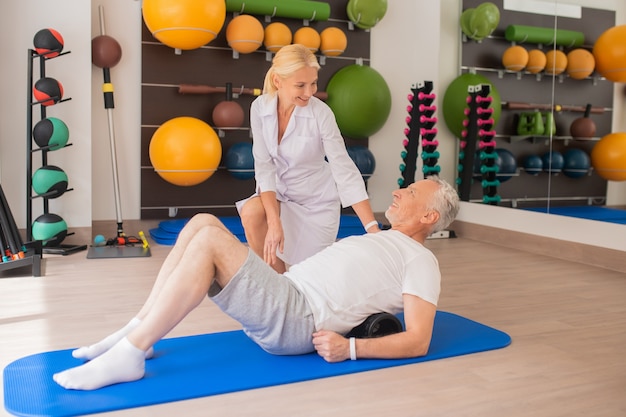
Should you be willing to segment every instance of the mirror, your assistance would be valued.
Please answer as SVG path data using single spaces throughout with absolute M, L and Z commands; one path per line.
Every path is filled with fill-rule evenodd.
M 459 157 L 459 188 L 464 201 L 558 214 L 572 206 L 580 208 L 599 208 L 607 204 L 608 181 L 593 171 L 590 160 L 591 151 L 599 139 L 613 131 L 614 82 L 605 79 L 595 72 L 585 72 L 591 48 L 603 32 L 616 24 L 616 12 L 556 2 L 529 2 L 510 0 L 497 0 L 490 2 L 499 8 L 499 23 L 491 35 L 482 34 L 481 19 L 488 21 L 491 15 L 483 10 L 485 2 L 481 0 L 463 0 L 461 19 L 463 38 L 461 45 L 461 73 L 485 79 L 493 86 L 492 98 L 502 106 L 499 114 L 475 115 L 478 122 L 493 118 L 497 146 L 491 148 L 488 134 L 479 138 L 474 149 L 466 149 L 466 156 L 473 156 L 471 165 Z M 468 165 L 472 172 L 471 186 L 466 182 Z M 497 175 L 489 176 L 492 165 L 498 165 Z M 548 42 L 556 38 L 556 44 L 548 45 L 544 40 L 547 35 Z M 484 108 L 474 103 L 477 113 Z

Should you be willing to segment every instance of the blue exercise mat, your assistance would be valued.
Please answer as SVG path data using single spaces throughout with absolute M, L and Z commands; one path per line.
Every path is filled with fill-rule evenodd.
M 457 315 L 439 311 L 436 316 L 433 337 L 428 355 L 420 358 L 396 360 L 370 360 L 366 359 L 330 364 L 314 353 L 298 356 L 275 356 L 265 352 L 241 331 L 234 331 L 176 338 L 164 339 L 155 345 L 155 357 L 146 362 L 146 376 L 139 381 L 115 385 L 92 391 L 75 391 L 63 389 L 52 380 L 52 374 L 83 363 L 71 356 L 71 350 L 52 351 L 33 355 L 14 361 L 3 370 L 5 410 L 19 416 L 74 416 L 132 408 L 291 383 L 416 363 L 501 348 L 510 344 L 511 339 L 506 333 Z
M 626 210 L 612 208 L 599 206 L 566 206 L 562 207 L 550 207 L 549 212 L 551 214 L 600 221 L 621 224 L 626 224 Z M 525 210 L 540 212 L 544 213 L 548 212 L 547 208 L 543 207 L 537 208 L 528 208 Z
M 150 229 L 149 233 L 151 237 L 156 243 L 164 245 L 174 245 L 179 233 L 189 220 L 189 218 L 179 219 L 165 220 L 160 222 L 158 227 Z M 354 235 L 360 235 L 366 233 L 358 217 L 354 215 L 341 215 L 339 228 L 337 238 L 339 239 Z M 242 224 L 239 216 L 226 216 L 219 218 L 230 231 L 243 243 L 247 242 Z

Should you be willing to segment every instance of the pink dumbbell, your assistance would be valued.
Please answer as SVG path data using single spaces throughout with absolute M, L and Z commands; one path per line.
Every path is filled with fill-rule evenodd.
M 494 147 L 496 146 L 496 142 L 492 140 L 493 141 L 480 141 L 478 145 L 480 149 L 482 149 L 490 147 Z
M 421 115 L 420 118 L 420 122 L 423 123 L 435 123 L 437 122 L 437 118 L 435 117 L 428 117 L 424 115 Z
M 433 105 L 431 106 L 429 106 L 422 104 L 419 105 L 419 110 L 420 112 L 431 111 L 436 111 L 437 107 Z
M 422 142 L 422 146 L 438 146 L 439 142 L 436 140 L 431 141 L 423 139 Z
M 421 92 L 418 93 L 418 98 L 419 100 L 428 99 L 433 99 L 436 97 L 434 93 L 428 94 Z
M 422 136 L 424 136 L 430 134 L 437 134 L 437 128 L 427 129 L 423 128 L 422 127 L 420 132 Z

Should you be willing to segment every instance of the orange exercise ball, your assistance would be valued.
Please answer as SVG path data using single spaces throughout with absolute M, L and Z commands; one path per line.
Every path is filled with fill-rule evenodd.
M 551 50 L 546 53 L 546 60 L 545 73 L 551 75 L 558 75 L 562 73 L 566 70 L 567 66 L 567 57 L 565 53 L 559 50 Z
M 284 46 L 291 44 L 292 39 L 293 35 L 289 27 L 285 24 L 281 22 L 273 22 L 266 27 L 264 31 L 264 36 L 263 43 L 266 49 L 271 52 L 275 53 L 279 50 Z
M 591 152 L 591 164 L 599 176 L 607 180 L 618 181 L 626 181 L 626 133 L 622 132 L 608 134 L 601 138 L 594 146 Z
M 319 50 L 321 42 L 321 38 L 319 33 L 311 27 L 306 26 L 300 28 L 294 33 L 293 42 L 295 44 L 301 44 L 305 46 L 315 53 Z
M 159 176 L 169 183 L 180 186 L 191 186 L 199 184 L 205 181 L 213 175 L 217 169 L 222 156 L 222 147 L 217 133 L 206 123 L 198 118 L 183 116 L 168 120 L 159 127 L 152 136 L 149 147 L 149 155 L 151 163 Z
M 602 33 L 593 46 L 593 53 L 596 63 L 596 71 L 608 80 L 616 82 L 626 82 L 626 25 L 621 25 L 610 28 Z
M 518 45 L 514 45 L 506 49 L 502 56 L 502 63 L 505 68 L 510 71 L 520 71 L 524 69 L 528 63 L 529 55 L 527 51 L 524 47 Z
M 142 7 L 142 16 L 147 27 L 155 38 L 164 44 L 176 49 L 187 50 L 196 49 L 214 40 L 224 25 L 226 14 L 226 5 L 224 0 L 143 0 Z
M 347 36 L 340 28 L 336 27 L 328 27 L 320 32 L 320 50 L 324 55 L 329 56 L 338 56 L 344 53 L 347 46 Z
M 546 65 L 547 59 L 545 54 L 542 50 L 538 49 L 533 49 L 528 52 L 528 61 L 526 65 L 526 71 L 527 71 L 533 74 L 536 74 L 544 70 Z
M 579 80 L 587 78 L 593 73 L 595 66 L 595 60 L 592 53 L 582 48 L 578 48 L 571 51 L 567 55 L 567 63 L 566 72 L 571 78 Z
M 259 49 L 262 44 L 264 37 L 264 29 L 262 23 L 256 18 L 254 16 L 241 14 L 237 16 L 230 21 L 226 29 L 226 38 L 229 46 L 234 50 L 243 54 L 251 53 Z

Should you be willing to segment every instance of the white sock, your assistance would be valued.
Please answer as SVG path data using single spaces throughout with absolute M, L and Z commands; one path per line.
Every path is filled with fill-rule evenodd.
M 72 352 L 72 357 L 79 359 L 91 360 L 103 354 L 128 334 L 141 323 L 141 320 L 135 317 L 122 328 L 98 342 L 89 346 L 80 347 Z M 151 347 L 146 353 L 146 359 L 150 359 L 153 355 L 153 348 Z
M 53 375 L 53 380 L 66 389 L 81 390 L 94 390 L 106 386 L 118 383 L 134 381 L 143 378 L 145 371 L 145 352 L 131 344 L 125 336 L 120 341 L 107 351 L 98 357 L 85 364 Z

